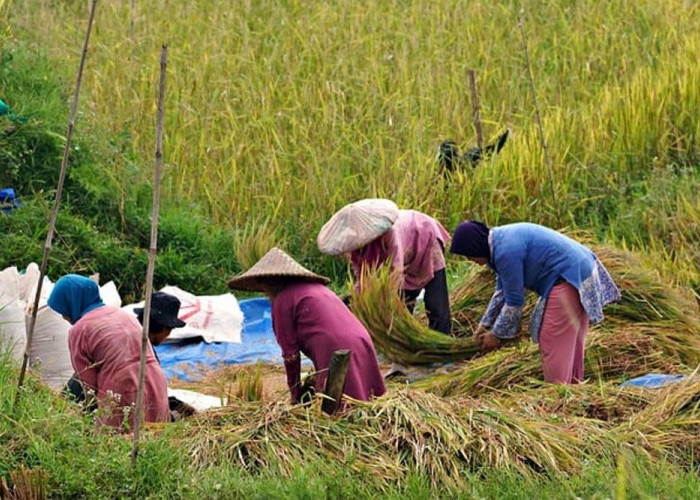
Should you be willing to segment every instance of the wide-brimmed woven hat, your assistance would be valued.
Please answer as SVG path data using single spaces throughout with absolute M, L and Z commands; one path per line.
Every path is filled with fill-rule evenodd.
M 393 225 L 399 214 L 399 209 L 395 203 L 387 199 L 363 199 L 345 206 L 338 211 L 324 224 L 317 237 L 317 243 L 321 252 L 332 255 L 337 255 L 359 249 L 388 231 Z
M 269 251 L 257 262 L 248 270 L 233 278 L 228 282 L 228 286 L 235 289 L 251 291 L 263 291 L 261 285 L 271 278 L 295 278 L 300 280 L 325 284 L 331 282 L 328 278 L 314 273 L 301 265 L 285 252 L 275 246 Z

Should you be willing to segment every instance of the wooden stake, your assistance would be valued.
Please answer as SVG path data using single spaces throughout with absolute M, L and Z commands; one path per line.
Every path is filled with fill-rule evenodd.
M 477 145 L 480 150 L 482 150 L 483 144 L 483 136 L 482 125 L 480 119 L 480 108 L 477 89 L 476 77 L 474 69 L 469 69 L 468 71 L 470 82 L 471 97 L 472 103 L 473 118 L 475 127 L 477 134 Z
M 333 414 L 339 407 L 343 392 L 350 360 L 350 350 L 339 350 L 334 352 L 330 361 L 328 371 L 328 375 L 325 386 L 324 393 L 328 397 L 323 399 L 322 406 L 322 411 L 328 414 Z
M 130 39 L 133 46 L 134 40 L 134 29 L 136 12 L 136 7 L 135 0 L 131 0 L 130 3 Z
M 167 63 L 167 46 L 163 44 L 160 62 L 160 80 L 157 113 L 156 136 L 155 166 L 152 213 L 151 233 L 146 281 L 143 329 L 140 358 L 134 426 L 133 439 L 133 445 L 131 455 L 132 465 L 135 465 L 138 454 L 139 436 L 143 412 L 142 404 L 146 362 L 146 353 L 149 341 L 149 330 L 153 279 L 157 246 L 158 222 L 160 195 L 160 185 L 162 162 L 163 120 L 166 71 Z
M 84 67 L 93 23 L 97 0 L 92 0 L 79 66 L 70 113 L 65 146 L 60 169 L 58 182 L 43 253 L 38 282 L 27 333 L 25 349 L 19 375 L 16 393 L 13 405 L 13 413 L 19 401 L 26 373 L 36 320 L 42 288 L 55 229 L 57 216 L 69 159 L 72 135 L 74 127 Z
M 554 181 L 550 156 L 543 129 L 533 75 L 529 58 L 527 43 L 527 38 L 524 29 L 521 15 L 519 13 L 518 18 L 518 26 L 520 31 L 525 59 L 527 68 L 530 87 L 534 103 L 536 119 L 542 148 L 544 153 L 546 165 L 548 172 L 553 201 L 558 210 L 559 206 L 554 185 Z

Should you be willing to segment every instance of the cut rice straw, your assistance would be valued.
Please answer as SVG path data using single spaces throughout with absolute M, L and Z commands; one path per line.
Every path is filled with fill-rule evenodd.
M 435 484 L 463 487 L 464 473 L 486 467 L 510 469 L 523 474 L 546 471 L 577 472 L 583 458 L 582 429 L 522 416 L 503 408 L 492 407 L 475 400 L 446 401 L 422 391 L 402 390 L 370 402 L 356 402 L 338 418 L 322 414 L 318 404 L 291 407 L 280 403 L 263 405 L 246 403 L 199 415 L 181 439 L 193 455 L 195 466 L 204 469 L 233 462 L 250 471 L 273 469 L 285 476 L 291 475 L 295 467 L 304 461 L 341 462 L 357 472 L 367 472 L 387 483 L 403 479 L 412 469 L 420 469 Z M 602 434 L 594 421 L 585 432 L 589 441 Z

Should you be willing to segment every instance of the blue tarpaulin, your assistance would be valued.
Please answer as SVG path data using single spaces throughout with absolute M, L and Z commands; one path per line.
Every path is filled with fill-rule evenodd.
M 683 375 L 657 374 L 651 373 L 627 381 L 620 385 L 623 387 L 630 387 L 628 386 L 647 388 L 656 388 L 681 381 L 687 378 Z
M 270 303 L 266 297 L 239 301 L 244 317 L 241 343 L 205 343 L 200 339 L 196 342 L 184 342 L 155 346 L 164 373 L 169 380 L 175 377 L 181 380 L 194 381 L 199 379 L 209 370 L 219 368 L 225 364 L 235 364 L 254 363 L 258 361 L 269 363 L 281 363 L 281 351 L 275 339 L 272 324 Z
M 15 192 L 13 188 L 4 188 L 0 190 L 0 211 L 5 213 L 9 213 L 13 209 L 17 208 L 21 206 L 21 202 L 17 197 Z

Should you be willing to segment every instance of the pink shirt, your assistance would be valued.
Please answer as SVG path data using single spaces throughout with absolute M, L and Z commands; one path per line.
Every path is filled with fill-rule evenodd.
M 435 272 L 445 268 L 444 249 L 450 238 L 449 232 L 436 220 L 420 212 L 412 210 L 400 210 L 398 218 L 390 230 L 364 247 L 351 253 L 351 266 L 356 277 L 360 276 L 362 267 L 366 266 L 375 267 L 381 265 L 391 258 L 392 262 L 392 269 L 402 273 L 403 279 L 403 290 L 419 290 L 423 288 L 433 279 Z
M 87 386 L 86 390 L 94 390 L 98 399 L 99 413 L 98 422 L 102 425 L 108 425 L 118 428 L 122 426 L 124 415 L 124 407 L 133 406 L 129 416 L 129 422 L 133 428 L 142 334 L 142 328 L 135 316 L 112 306 L 102 306 L 86 314 L 70 329 L 68 341 L 72 364 L 79 379 Z M 146 368 L 143 400 L 144 420 L 150 422 L 165 422 L 170 420 L 166 380 L 149 342 L 146 353 Z
M 316 390 L 321 391 L 325 388 L 326 372 L 332 356 L 335 350 L 349 349 L 351 354 L 344 393 L 358 400 L 368 400 L 373 396 L 380 396 L 386 391 L 371 338 L 366 329 L 345 304 L 330 290 L 322 284 L 299 282 L 287 286 L 275 296 L 272 302 L 272 313 L 273 327 L 277 341 L 281 348 L 293 401 L 297 401 L 300 394 L 300 352 L 312 360 L 316 371 L 320 372 L 316 380 Z

